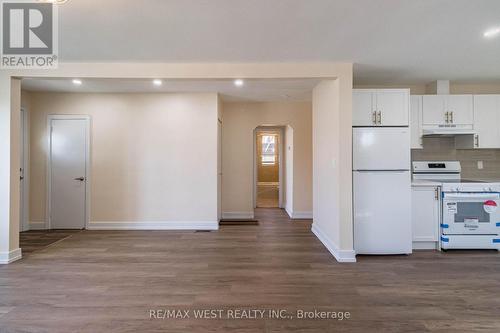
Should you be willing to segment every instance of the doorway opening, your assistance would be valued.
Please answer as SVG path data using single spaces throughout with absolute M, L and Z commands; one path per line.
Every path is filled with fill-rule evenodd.
M 255 178 L 255 208 L 282 208 L 282 167 L 283 163 L 282 159 L 283 131 L 281 128 L 271 127 L 258 127 L 255 132 L 255 165 L 256 169 Z

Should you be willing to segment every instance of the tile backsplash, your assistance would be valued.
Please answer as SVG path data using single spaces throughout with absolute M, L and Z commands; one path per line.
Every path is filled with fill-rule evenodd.
M 462 170 L 462 178 L 471 179 L 500 180 L 500 149 L 483 149 L 459 150 L 455 149 L 454 138 L 450 137 L 428 137 L 423 139 L 423 149 L 412 149 L 412 161 L 423 161 L 421 160 L 438 161 L 457 160 L 461 162 Z M 477 169 L 477 161 L 483 161 L 483 169 Z

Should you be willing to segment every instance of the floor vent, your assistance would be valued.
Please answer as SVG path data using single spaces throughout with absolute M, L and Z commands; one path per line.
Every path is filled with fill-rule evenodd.
M 213 231 L 211 230 L 195 230 L 195 233 L 203 232 L 207 233 Z

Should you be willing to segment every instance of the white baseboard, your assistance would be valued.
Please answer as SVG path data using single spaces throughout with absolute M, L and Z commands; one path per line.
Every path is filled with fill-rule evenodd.
M 413 250 L 437 250 L 439 247 L 439 242 L 433 241 L 413 241 L 412 246 Z
M 0 264 L 8 264 L 13 262 L 22 258 L 22 252 L 21 248 L 17 248 L 17 249 L 7 252 L 0 252 Z
M 222 215 L 222 219 L 254 219 L 254 212 L 252 211 L 240 211 L 238 212 L 223 212 Z
M 86 229 L 91 230 L 218 230 L 219 226 L 218 221 L 132 221 L 134 222 L 126 221 L 121 222 L 119 221 L 91 221 Z
M 336 244 L 327 237 L 325 233 L 321 230 L 317 224 L 313 223 L 311 230 L 322 243 L 335 258 L 338 262 L 345 263 L 349 263 L 356 262 L 355 250 L 340 250 Z
M 287 207 L 285 207 L 285 210 L 291 219 L 311 219 L 313 218 L 313 214 L 312 211 L 294 211 L 290 209 Z
M 44 230 L 48 229 L 45 222 L 43 221 L 30 221 L 29 224 L 29 230 Z
M 291 215 L 291 218 L 294 219 L 311 219 L 313 218 L 313 214 L 312 211 L 293 211 Z

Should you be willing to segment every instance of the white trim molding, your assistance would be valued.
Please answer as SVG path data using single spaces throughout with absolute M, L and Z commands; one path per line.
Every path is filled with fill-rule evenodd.
M 252 211 L 239 211 L 237 212 L 223 212 L 222 215 L 222 219 L 254 219 L 254 212 Z
M 86 230 L 218 230 L 219 226 L 218 221 L 91 221 L 87 226 Z
M 48 228 L 45 221 L 30 221 L 29 224 L 29 229 L 27 230 L 47 230 Z
M 439 242 L 437 241 L 414 241 L 413 240 L 412 245 L 413 250 L 439 250 Z
M 356 256 L 354 250 L 340 250 L 336 244 L 328 238 L 324 232 L 320 228 L 317 224 L 313 223 L 311 230 L 322 243 L 335 258 L 338 262 L 345 263 L 351 263 L 356 262 Z
M 13 262 L 22 258 L 22 252 L 21 248 L 17 248 L 17 249 L 7 252 L 0 252 L 0 264 L 8 264 Z
M 313 219 L 313 215 L 312 211 L 290 211 L 286 209 L 287 212 L 291 219 Z

